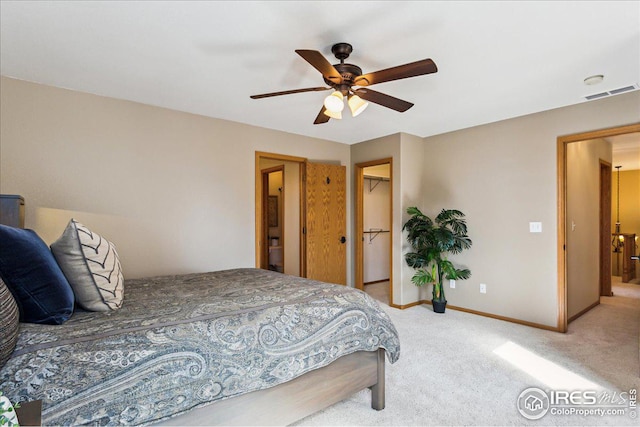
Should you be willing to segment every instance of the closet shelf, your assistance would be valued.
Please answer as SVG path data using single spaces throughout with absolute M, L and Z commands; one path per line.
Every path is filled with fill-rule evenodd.
M 369 229 L 369 231 L 363 231 L 364 234 L 369 234 L 369 242 L 373 241 L 380 233 L 387 233 L 391 232 L 389 230 L 375 229 Z
M 369 192 L 371 192 L 376 188 L 379 183 L 384 181 L 389 182 L 390 178 L 371 176 L 364 176 L 364 180 L 365 179 L 369 180 Z M 374 186 L 373 182 L 376 181 L 375 185 Z

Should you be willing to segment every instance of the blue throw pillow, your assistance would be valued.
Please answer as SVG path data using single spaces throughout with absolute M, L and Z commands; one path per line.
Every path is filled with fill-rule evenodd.
M 44 242 L 33 230 L 23 229 L 0 225 L 0 276 L 14 296 L 20 312 L 20 321 L 28 323 L 55 324 L 62 324 L 72 316 L 74 307 L 74 295 L 72 289 L 54 258 L 49 248 Z

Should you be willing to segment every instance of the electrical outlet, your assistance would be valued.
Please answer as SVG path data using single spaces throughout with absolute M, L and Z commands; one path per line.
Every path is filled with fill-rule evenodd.
M 486 293 L 486 284 L 482 283 L 480 285 L 480 293 Z
M 456 283 L 455 280 L 451 279 L 450 280 L 450 288 L 454 288 L 456 287 Z
M 540 222 L 531 222 L 529 223 L 530 233 L 541 233 L 542 231 L 542 223 Z

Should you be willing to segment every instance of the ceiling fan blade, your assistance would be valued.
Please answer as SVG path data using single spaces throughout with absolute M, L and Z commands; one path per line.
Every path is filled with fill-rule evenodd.
M 330 87 L 315 87 L 311 88 L 308 88 L 291 90 L 276 92 L 257 95 L 250 96 L 251 99 L 259 99 L 269 97 L 284 95 L 314 91 L 323 91 L 333 89 Z
M 323 113 L 327 110 L 326 109 L 323 104 L 323 106 L 319 113 L 314 122 L 314 124 L 320 124 L 327 123 L 330 119 L 330 117 Z
M 335 68 L 320 52 L 313 50 L 294 50 L 298 54 L 321 73 L 328 80 L 334 83 L 338 84 L 342 82 L 342 76 Z
M 354 93 L 363 99 L 383 106 L 400 112 L 404 112 L 413 106 L 414 104 L 408 102 L 382 93 L 374 91 L 368 88 L 361 88 L 354 90 Z
M 419 61 L 362 75 L 354 79 L 354 84 L 360 86 L 365 86 L 396 80 L 423 75 L 437 72 L 437 65 L 430 59 L 426 59 Z

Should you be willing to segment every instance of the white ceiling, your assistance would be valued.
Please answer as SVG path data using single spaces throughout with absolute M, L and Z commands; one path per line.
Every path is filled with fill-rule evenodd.
M 612 167 L 621 166 L 621 171 L 634 170 L 640 170 L 640 133 L 631 133 L 607 138 L 604 139 L 612 144 L 613 150 Z
M 636 1 L 445 1 L 371 1 L 365 2 L 293 1 L 275 2 L 139 1 L 0 1 L 0 67 L 1 75 L 108 96 L 350 144 L 403 131 L 423 137 L 583 102 L 583 96 L 640 83 L 640 2 Z M 338 63 L 329 50 L 335 42 L 349 42 L 355 50 L 347 62 L 358 64 L 366 73 L 427 58 L 433 59 L 440 70 L 434 74 L 375 85 L 370 88 L 416 104 L 404 114 L 373 104 L 361 115 L 318 125 L 312 124 L 328 92 L 310 92 L 253 101 L 249 95 L 325 85 L 320 74 L 293 51 L 297 49 L 319 50 L 333 63 Z M 585 86 L 583 79 L 594 74 L 604 74 L 604 81 L 596 86 Z

